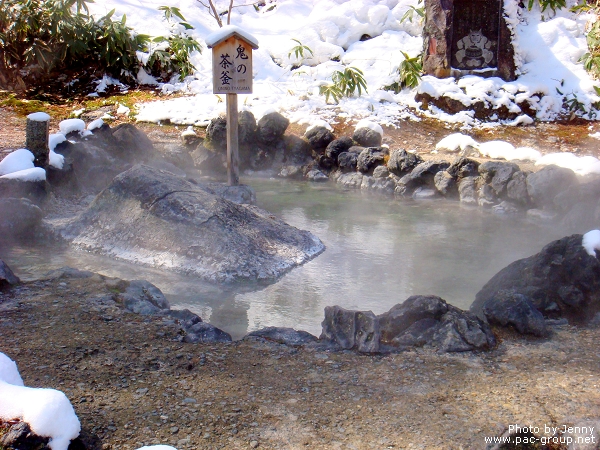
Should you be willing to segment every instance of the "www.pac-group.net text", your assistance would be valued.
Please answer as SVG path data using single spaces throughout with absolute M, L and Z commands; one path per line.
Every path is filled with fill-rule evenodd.
M 545 425 L 540 427 L 534 426 L 523 426 L 514 424 L 509 426 L 508 433 L 502 436 L 490 437 L 485 437 L 486 444 L 496 444 L 511 443 L 516 445 L 531 444 L 539 443 L 543 445 L 550 444 L 595 444 L 597 440 L 594 426 L 569 426 L 565 425 L 559 426 L 551 426 Z

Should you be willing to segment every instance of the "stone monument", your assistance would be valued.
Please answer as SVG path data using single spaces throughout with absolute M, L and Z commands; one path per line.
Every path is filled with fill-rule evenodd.
M 515 80 L 514 50 L 511 39 L 511 34 L 504 17 L 504 0 L 425 0 L 426 20 L 423 34 L 424 40 L 424 51 L 423 70 L 425 74 L 443 78 L 451 76 L 459 77 L 464 75 L 473 74 L 486 77 L 497 76 L 509 81 Z

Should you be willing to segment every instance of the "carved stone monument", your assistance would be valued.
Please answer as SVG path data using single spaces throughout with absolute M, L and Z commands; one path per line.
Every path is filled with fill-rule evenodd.
M 498 76 L 508 81 L 515 80 L 514 51 L 511 40 L 511 34 L 504 18 L 503 0 L 425 0 L 426 17 L 424 31 L 424 60 L 423 69 L 425 74 L 443 78 L 451 76 L 459 77 L 463 75 L 472 74 L 483 76 Z

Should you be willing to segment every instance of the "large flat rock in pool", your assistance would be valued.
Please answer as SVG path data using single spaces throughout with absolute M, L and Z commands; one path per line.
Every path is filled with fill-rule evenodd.
M 58 234 L 78 248 L 141 264 L 197 275 L 210 281 L 227 282 L 238 280 L 267 280 L 276 278 L 292 268 L 308 261 L 326 249 L 321 241 L 311 233 L 290 226 L 269 213 L 256 207 L 234 203 L 214 194 L 200 185 L 193 184 L 168 172 L 141 165 L 137 165 L 117 176 L 109 186 L 97 196 L 90 206 L 81 215 L 62 224 L 55 224 Z

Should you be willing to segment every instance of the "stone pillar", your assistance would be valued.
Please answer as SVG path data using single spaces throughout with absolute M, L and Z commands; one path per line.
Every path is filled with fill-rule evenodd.
M 445 78 L 451 76 L 450 56 L 453 10 L 453 4 L 452 0 L 425 0 L 425 22 L 423 35 L 424 43 L 423 72 L 428 75 L 432 75 L 438 78 Z
M 39 112 L 27 115 L 26 130 L 26 148 L 32 152 L 34 156 L 34 165 L 45 169 L 49 164 L 49 149 L 48 145 L 49 135 L 49 125 L 50 117 L 47 113 Z

